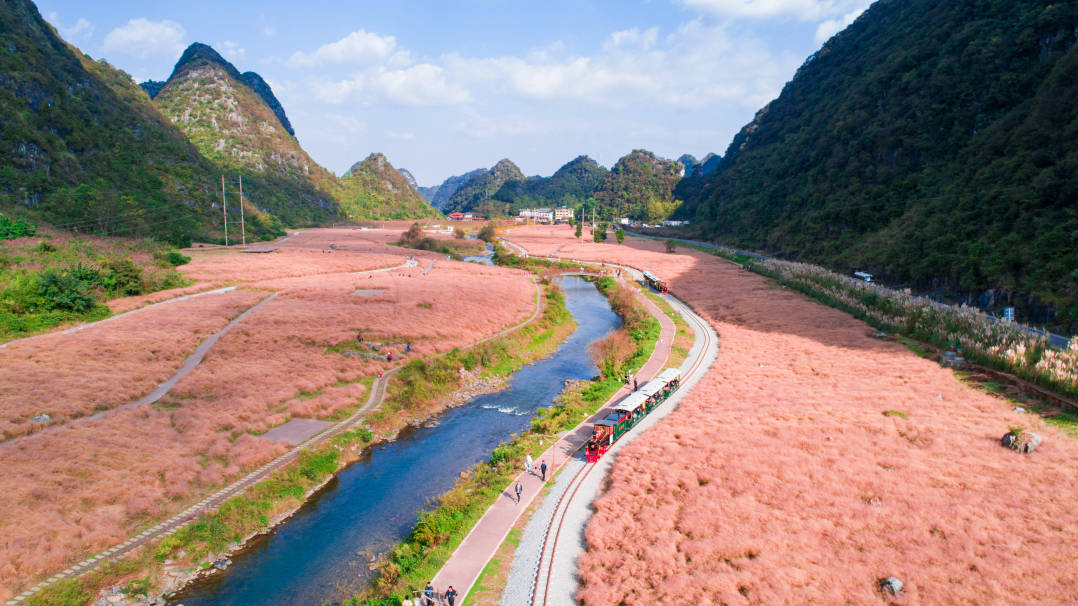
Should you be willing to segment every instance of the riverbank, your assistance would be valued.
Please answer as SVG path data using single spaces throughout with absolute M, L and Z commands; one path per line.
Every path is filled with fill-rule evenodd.
M 276 472 L 240 496 L 226 501 L 216 513 L 204 515 L 197 521 L 172 533 L 156 545 L 144 546 L 101 572 L 56 584 L 55 588 L 45 588 L 25 602 L 29 604 L 82 604 L 91 599 L 92 591 L 105 587 L 102 599 L 111 599 L 115 603 L 154 603 L 155 590 L 177 587 L 175 577 L 190 579 L 190 573 L 207 570 L 224 555 L 236 552 L 248 538 L 264 533 L 299 509 L 316 490 L 347 464 L 360 458 L 371 446 L 388 440 L 411 422 L 421 422 L 437 412 L 434 406 L 413 414 L 404 414 L 391 419 L 387 414 L 377 435 L 367 427 L 355 427 L 336 436 L 320 447 L 305 453 L 304 460 Z M 531 356 L 543 356 L 543 346 L 523 347 L 533 341 L 556 342 L 554 331 L 545 338 L 536 340 L 534 335 L 550 332 L 553 327 L 571 321 L 556 293 L 552 295 L 549 291 L 541 298 L 543 313 L 526 326 L 518 327 L 512 334 L 482 342 L 483 359 L 493 360 L 492 351 L 516 351 Z M 489 389 L 499 369 L 494 369 L 477 380 Z M 527 362 L 523 357 L 511 364 L 502 359 L 505 372 Z M 456 349 L 448 354 L 459 355 L 466 350 Z M 473 363 L 473 371 L 484 368 Z
M 626 371 L 635 373 L 649 360 L 660 337 L 659 321 L 649 313 L 630 287 L 608 277 L 595 281 L 615 312 L 626 321 L 621 331 L 631 334 L 636 349 L 604 376 L 567 385 L 552 406 L 540 409 L 530 428 L 494 449 L 488 461 L 478 464 L 461 478 L 451 490 L 441 495 L 436 508 L 423 514 L 407 540 L 398 544 L 379 568 L 380 574 L 369 590 L 346 602 L 350 605 L 379 606 L 399 603 L 410 596 L 410 590 L 421 587 L 441 570 L 496 501 L 501 498 L 520 472 L 527 455 L 538 460 L 558 439 L 558 434 L 575 427 L 602 407 L 623 385 L 621 378 Z M 559 265 L 529 259 L 529 269 L 551 269 Z

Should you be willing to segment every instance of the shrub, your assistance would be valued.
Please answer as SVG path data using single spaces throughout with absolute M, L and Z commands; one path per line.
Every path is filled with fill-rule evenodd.
M 619 244 L 623 244 L 625 237 L 625 232 L 623 228 L 618 228 L 615 233 L 616 239 Z
M 494 240 L 496 233 L 495 227 L 493 222 L 489 222 L 483 226 L 483 227 L 478 233 L 478 238 L 486 242 L 491 242 Z
M 165 267 L 170 266 L 174 267 L 186 264 L 190 262 L 191 258 L 175 250 L 170 250 L 166 251 L 158 250 L 153 253 L 154 260 L 160 265 Z
M 466 235 L 464 231 L 461 227 L 456 227 L 454 230 L 454 237 L 457 239 L 463 239 L 467 236 Z
M 36 234 L 36 226 L 23 220 L 13 220 L 3 214 L 0 214 L 0 240 L 7 239 L 12 239 L 32 236 Z
M 676 252 L 677 248 L 677 242 L 672 239 L 667 239 L 665 242 L 666 253 L 672 253 Z
M 91 310 L 95 304 L 93 298 L 87 291 L 87 284 L 68 272 L 59 272 L 50 269 L 41 274 L 39 285 L 39 294 L 45 306 L 49 309 L 57 309 L 81 313 Z
M 142 290 L 142 281 L 141 270 L 129 257 L 115 257 L 107 260 L 104 264 L 105 271 L 102 282 L 108 290 L 130 296 L 141 294 Z

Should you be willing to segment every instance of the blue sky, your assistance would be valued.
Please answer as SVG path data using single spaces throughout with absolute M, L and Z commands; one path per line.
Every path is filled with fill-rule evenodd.
M 870 0 L 624 0 L 607 2 L 506 0 L 301 2 L 86 2 L 82 0 L 40 0 L 37 8 L 69 41 L 95 58 L 104 58 L 136 79 L 166 79 L 184 47 L 195 41 L 210 44 L 242 71 L 256 71 L 270 83 L 295 127 L 297 138 L 316 161 L 339 174 L 373 151 L 384 152 L 395 166 L 408 168 L 422 185 L 434 185 L 449 176 L 511 158 L 527 174 L 548 175 L 578 154 L 588 154 L 607 167 L 633 149 L 646 148 L 666 158 L 724 152 L 732 137 L 764 103 L 775 97 L 805 58 L 866 8 Z

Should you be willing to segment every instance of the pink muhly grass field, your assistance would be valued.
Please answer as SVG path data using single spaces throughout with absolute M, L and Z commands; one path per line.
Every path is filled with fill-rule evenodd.
M 70 334 L 54 333 L 11 345 L 0 351 L 0 436 L 6 439 L 36 431 L 45 425 L 31 421 L 34 416 L 47 412 L 52 418 L 47 424 L 60 423 L 136 400 L 170 377 L 202 341 L 221 329 L 234 317 L 264 297 L 265 293 L 234 291 L 205 296 L 147 310 Z
M 39 372 L 34 361 L 48 360 L 48 389 L 34 400 L 55 407 L 115 406 L 135 399 L 147 389 L 133 388 L 134 398 L 115 387 L 139 381 L 156 386 L 160 374 L 167 378 L 198 342 L 271 291 L 279 293 L 220 339 L 201 364 L 156 405 L 109 412 L 99 419 L 82 418 L 0 445 L 0 463 L 7 471 L 0 479 L 0 597 L 6 600 L 40 578 L 110 546 L 177 511 L 285 450 L 285 446 L 255 436 L 293 417 L 331 418 L 366 401 L 368 392 L 359 381 L 391 366 L 383 356 L 392 350 L 398 365 L 408 342 L 413 348 L 404 361 L 466 345 L 527 319 L 534 309 L 536 287 L 525 272 L 444 260 L 445 256 L 387 247 L 371 241 L 396 256 L 350 252 L 322 253 L 326 265 L 300 257 L 295 268 L 283 267 L 266 274 L 260 265 L 254 273 L 272 278 L 247 281 L 240 290 L 161 306 L 70 335 L 53 334 L 0 351 L 3 360 L 28 360 L 22 373 Z M 380 259 L 367 266 L 399 265 L 414 254 L 418 267 L 371 274 L 356 273 L 366 256 Z M 284 244 L 331 240 L 361 247 L 359 237 L 349 240 L 314 229 Z M 354 343 L 361 330 L 365 345 L 373 342 L 383 346 L 377 354 Z M 112 355 L 84 361 L 79 355 L 96 348 Z M 4 405 L 24 408 L 33 402 L 12 396 Z M 243 282 L 242 273 L 208 272 Z M 353 294 L 357 289 L 384 291 L 371 297 Z M 226 253 L 216 257 L 225 265 L 236 263 Z M 433 260 L 435 265 L 428 275 L 420 274 Z M 4 364 L 13 382 L 22 380 Z M 28 383 L 22 390 L 42 388 Z
M 582 586 L 578 596 L 585 604 L 788 603 L 873 603 L 883 600 L 877 580 L 894 575 L 904 583 L 904 592 L 893 602 L 915 604 L 1067 603 L 1078 593 L 1078 485 L 1073 479 L 1078 443 L 1033 415 L 1013 413 L 1013 404 L 965 386 L 949 371 L 895 343 L 870 338 L 871 328 L 839 311 L 818 305 L 716 258 L 693 251 L 659 252 L 664 243 L 566 244 L 573 232 L 551 238 L 542 227 L 510 230 L 508 239 L 561 253 L 650 266 L 652 271 L 672 281 L 672 290 L 712 322 L 720 338 L 719 360 L 677 410 L 619 453 L 607 486 L 586 529 L 587 551 L 579 561 Z M 1027 457 L 1000 447 L 999 438 L 1016 424 L 1046 437 L 1041 450 Z M 883 415 L 889 409 L 904 412 L 907 418 Z

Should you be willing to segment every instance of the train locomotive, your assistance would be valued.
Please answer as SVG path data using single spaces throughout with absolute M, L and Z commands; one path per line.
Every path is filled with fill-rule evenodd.
M 605 418 L 594 423 L 592 436 L 585 445 L 585 455 L 587 462 L 594 463 L 623 435 L 629 431 L 655 408 L 669 397 L 680 386 L 680 370 L 669 367 L 636 391 L 627 396 L 614 406 L 613 411 Z
M 644 272 L 643 277 L 646 284 L 657 291 L 662 294 L 666 294 L 670 291 L 667 283 L 649 272 Z

